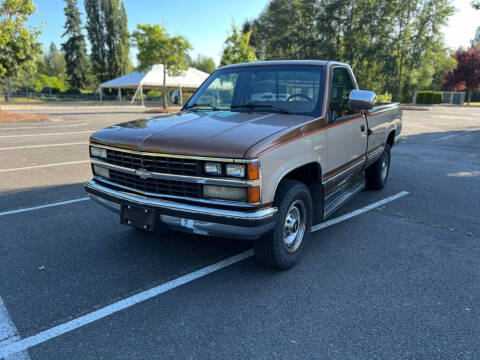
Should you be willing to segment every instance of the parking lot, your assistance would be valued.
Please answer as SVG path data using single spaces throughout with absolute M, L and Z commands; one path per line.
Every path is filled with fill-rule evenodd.
M 392 149 L 392 168 L 387 186 L 382 191 L 364 191 L 331 217 L 338 220 L 314 233 L 306 256 L 298 266 L 288 271 L 278 272 L 259 266 L 251 255 L 251 243 L 170 232 L 156 235 L 140 232 L 119 224 L 119 218 L 85 197 L 82 183 L 91 177 L 88 153 L 88 134 L 108 125 L 152 115 L 135 108 L 30 110 L 52 114 L 59 121 L 0 124 L 0 355 L 10 359 L 142 359 L 165 358 L 196 359 L 480 359 L 480 135 L 480 108 L 442 107 L 404 111 L 403 142 Z

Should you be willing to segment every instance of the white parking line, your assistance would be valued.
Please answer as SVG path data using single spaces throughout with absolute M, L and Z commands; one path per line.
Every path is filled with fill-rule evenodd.
M 18 335 L 18 331 L 14 325 L 9 315 L 7 310 L 1 297 L 0 298 L 0 346 L 2 347 L 20 340 L 20 336 Z M 8 356 L 5 355 L 5 360 L 29 360 L 30 358 L 26 351 L 21 351 Z
M 53 147 L 61 146 L 80 145 L 84 145 L 89 143 L 87 142 L 77 142 L 75 143 L 70 143 L 52 144 L 32 145 L 23 146 L 9 147 L 4 148 L 0 148 L 0 151 L 5 150 L 23 149 L 28 148 L 34 148 Z
M 465 134 L 463 133 L 456 133 L 458 134 L 453 134 L 439 138 L 434 140 L 435 141 L 440 141 L 451 138 L 457 136 Z
M 91 130 L 85 130 L 81 131 L 71 132 L 53 133 L 49 133 L 33 134 L 10 135 L 1 135 L 0 138 L 13 138 L 22 137 L 41 136 L 47 136 L 66 135 L 74 134 L 87 133 L 92 133 L 95 131 Z
M 383 205 L 387 203 L 407 195 L 410 193 L 406 191 L 402 191 L 402 192 L 379 201 L 371 204 L 355 211 L 351 212 L 341 216 L 324 222 L 313 226 L 312 225 L 311 232 L 314 232 L 327 227 L 346 220 L 364 213 Z
M 85 160 L 81 161 L 77 161 L 60 163 L 41 165 L 32 166 L 28 167 L 14 168 L 4 169 L 0 169 L 0 172 L 19 171 L 22 170 L 34 169 L 37 168 L 41 168 L 57 166 L 68 165 L 74 164 L 87 163 L 91 161 L 89 160 Z
M 91 199 L 88 197 L 83 197 L 85 198 L 81 198 L 65 201 L 42 205 L 37 206 L 28 208 L 24 208 L 20 209 L 1 212 L 0 211 L 0 216 L 3 216 L 15 214 L 32 211 L 46 208 L 53 207 L 75 203 L 88 200 Z
M 14 130 L 29 129 L 33 129 L 38 128 L 47 129 L 55 127 L 73 127 L 86 125 L 89 123 L 78 123 L 76 124 L 61 124 L 45 126 L 32 126 L 12 127 L 8 127 L 0 126 L 0 130 Z
M 129 297 L 87 314 L 29 337 L 4 345 L 0 342 L 0 358 L 12 355 L 54 338 L 103 318 L 169 291 L 180 286 L 251 257 L 254 255 L 253 250 L 249 250 L 236 255 L 190 273 L 150 289 Z M 359 215 L 399 198 L 408 194 L 408 192 L 404 191 L 395 195 L 374 203 L 338 218 L 326 222 L 324 227 L 330 226 L 337 223 Z

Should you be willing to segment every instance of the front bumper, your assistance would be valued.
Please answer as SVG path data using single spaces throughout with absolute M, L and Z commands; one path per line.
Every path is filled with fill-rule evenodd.
M 85 190 L 93 200 L 112 211 L 119 213 L 122 205 L 137 205 L 157 210 L 160 222 L 172 229 L 204 235 L 226 237 L 252 240 L 260 237 L 274 228 L 277 218 L 277 209 L 272 207 L 251 212 L 219 209 L 196 205 L 184 204 L 161 199 L 154 199 L 131 193 L 117 190 L 104 186 L 92 178 L 84 184 Z

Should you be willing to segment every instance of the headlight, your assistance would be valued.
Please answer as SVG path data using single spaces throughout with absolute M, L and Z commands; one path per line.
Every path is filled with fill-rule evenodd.
M 220 163 L 216 163 L 209 162 L 205 163 L 204 168 L 205 173 L 211 175 L 221 175 L 222 173 L 222 167 Z
M 93 165 L 93 170 L 94 174 L 98 175 L 105 178 L 109 178 L 109 170 L 105 168 L 95 165 Z
M 92 157 L 104 158 L 105 160 L 107 157 L 107 153 L 106 149 L 99 148 L 97 147 L 91 146 L 90 149 L 90 153 Z
M 246 189 L 244 188 L 230 187 L 220 186 L 204 185 L 203 190 L 204 197 L 208 198 L 212 198 L 225 200 L 242 201 L 246 201 Z
M 244 165 L 236 164 L 227 164 L 226 167 L 226 174 L 227 176 L 243 178 L 245 175 L 245 167 Z

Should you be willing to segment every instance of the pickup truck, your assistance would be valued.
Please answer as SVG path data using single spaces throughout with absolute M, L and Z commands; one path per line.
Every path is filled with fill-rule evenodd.
M 261 263 L 284 270 L 296 264 L 307 247 L 312 225 L 324 221 L 353 196 L 366 187 L 377 190 L 385 187 L 389 174 L 392 148 L 399 139 L 402 126 L 400 104 L 377 104 L 375 93 L 359 89 L 351 67 L 341 62 L 306 60 L 302 61 L 270 61 L 238 64 L 220 67 L 201 85 L 179 112 L 120 124 L 100 130 L 90 137 L 90 150 L 93 178 L 85 184 L 85 189 L 92 199 L 120 215 L 120 222 L 145 231 L 178 230 L 204 235 L 252 240 L 256 257 Z

